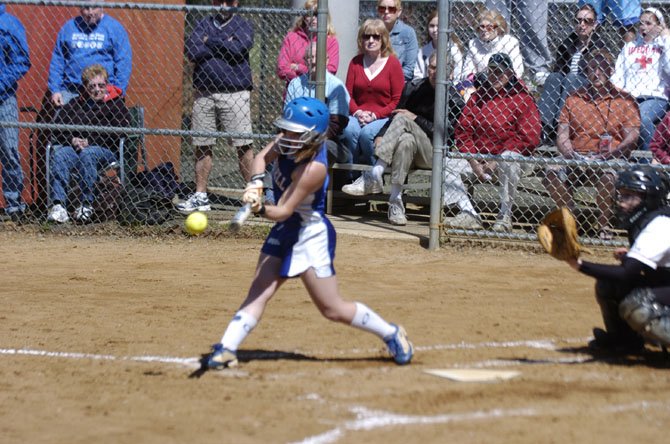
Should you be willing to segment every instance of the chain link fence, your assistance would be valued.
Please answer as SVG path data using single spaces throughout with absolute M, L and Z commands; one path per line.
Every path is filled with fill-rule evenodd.
M 36 222 L 50 218 L 53 223 L 112 219 L 127 223 L 157 223 L 175 216 L 173 205 L 186 202 L 192 208 L 230 209 L 236 205 L 244 184 L 249 153 L 258 151 L 274 134 L 273 121 L 281 111 L 288 80 L 311 69 L 301 24 L 314 16 L 315 10 L 290 10 L 285 1 L 244 1 L 232 16 L 204 2 L 151 4 L 14 0 L 7 2 L 7 12 L 22 20 L 33 66 L 19 82 L 18 97 L 23 196 Z M 625 2 L 607 13 L 566 1 L 449 1 L 450 67 L 451 84 L 464 101 L 453 139 L 446 144 L 442 192 L 444 236 L 531 240 L 542 215 L 558 204 L 573 207 L 587 244 L 623 243 L 622 233 L 615 230 L 611 207 L 615 173 L 633 163 L 668 162 L 666 139 L 651 140 L 667 108 L 668 75 L 662 50 L 666 31 L 659 26 L 668 10 L 666 4 Z M 433 50 L 435 1 L 403 1 L 401 19 L 416 31 L 419 62 Z M 137 189 L 161 194 L 151 220 L 136 221 L 127 202 L 148 198 Z M 397 2 L 361 0 L 359 22 L 383 16 L 377 6 L 392 7 Z M 605 87 L 591 88 L 605 72 L 627 96 Z M 110 144 L 90 159 L 81 160 L 82 147 Z M 0 125 L 4 130 L 17 127 L 16 119 L 0 114 Z M 209 201 L 186 200 L 205 184 Z M 6 170 L 2 187 L 17 189 Z M 339 60 L 338 73 L 347 73 L 350 60 Z M 82 75 L 91 64 L 101 64 L 105 72 L 93 70 Z M 417 80 L 428 74 L 425 66 L 414 73 Z M 648 6 L 658 8 L 641 17 L 640 12 Z M 4 202 L 5 211 L 12 214 L 12 202 Z M 55 205 L 61 205 L 65 213 L 53 214 Z M 89 219 L 82 211 L 84 207 L 94 211 Z M 491 62 L 492 54 L 508 54 Z M 653 75 L 640 75 L 649 66 Z

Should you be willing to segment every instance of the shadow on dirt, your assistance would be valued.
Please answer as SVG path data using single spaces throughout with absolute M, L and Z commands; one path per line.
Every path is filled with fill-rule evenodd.
M 260 350 L 238 350 L 237 355 L 238 361 L 242 363 L 247 363 L 253 361 L 277 361 L 281 360 L 298 361 L 324 362 L 389 362 L 389 358 L 381 356 L 375 357 L 347 358 L 318 358 L 298 353 L 273 350 Z M 201 354 L 199 361 L 201 367 L 190 374 L 188 378 L 199 378 L 209 370 L 207 364 L 210 354 L 211 353 Z

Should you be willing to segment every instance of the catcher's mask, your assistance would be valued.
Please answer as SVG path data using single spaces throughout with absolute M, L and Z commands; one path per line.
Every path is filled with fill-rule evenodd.
M 617 202 L 620 190 L 629 190 L 640 194 L 642 198 L 640 204 L 631 210 L 625 211 L 617 204 L 617 217 L 619 221 L 619 226 L 624 229 L 628 229 L 648 212 L 658 208 L 666 203 L 668 191 L 667 177 L 662 173 L 657 171 L 649 166 L 636 166 L 619 174 L 616 184 L 617 196 Z
M 329 122 L 329 110 L 323 102 L 314 98 L 306 97 L 299 97 L 286 104 L 281 117 L 275 120 L 274 125 L 285 131 L 299 134 L 299 137 L 292 136 L 287 135 L 280 138 L 278 142 L 280 153 L 284 155 L 293 155 L 305 146 L 322 141 L 325 137 Z

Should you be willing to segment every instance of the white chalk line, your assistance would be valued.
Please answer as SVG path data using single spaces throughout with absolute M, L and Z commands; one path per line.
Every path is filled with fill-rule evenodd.
M 306 438 L 291 444 L 331 444 L 346 436 L 347 432 L 368 431 L 379 428 L 397 426 L 442 424 L 464 422 L 494 420 L 517 417 L 566 416 L 582 415 L 578 409 L 574 409 L 574 406 L 566 406 L 558 408 L 546 409 L 530 407 L 514 409 L 494 409 L 460 413 L 444 414 L 429 416 L 405 415 L 370 409 L 356 405 L 348 410 L 356 416 L 356 419 L 347 421 L 336 427 L 323 433 Z M 662 408 L 666 410 L 670 408 L 670 402 L 646 401 L 642 400 L 633 403 L 609 405 L 592 409 L 593 412 L 601 414 L 609 414 Z
M 112 355 L 75 352 L 64 352 L 28 349 L 0 349 L 0 355 L 17 355 L 54 358 L 89 360 L 154 363 L 175 364 L 197 369 L 200 365 L 200 357 L 182 358 L 178 357 L 145 355 L 137 356 L 118 356 Z M 421 352 L 445 350 L 491 348 L 534 348 L 555 351 L 558 343 L 568 343 L 579 342 L 583 343 L 589 338 L 573 338 L 569 339 L 553 340 L 549 339 L 496 342 L 468 343 L 464 342 L 453 344 L 442 344 L 427 346 L 418 346 L 414 349 Z M 461 366 L 494 367 L 523 364 L 524 360 L 498 360 L 482 361 L 478 363 L 458 364 L 451 365 L 456 368 Z M 571 358 L 553 359 L 557 363 L 563 363 L 582 362 L 588 358 Z M 332 356 L 333 352 L 319 351 L 315 352 L 295 351 L 300 354 L 313 355 Z M 378 352 L 379 349 L 354 349 L 349 352 L 357 354 Z M 340 354 L 346 354 L 342 350 Z

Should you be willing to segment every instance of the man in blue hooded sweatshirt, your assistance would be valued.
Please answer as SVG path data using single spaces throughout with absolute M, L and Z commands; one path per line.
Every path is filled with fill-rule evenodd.
M 125 95 L 131 74 L 132 62 L 132 52 L 127 33 L 122 24 L 110 16 L 104 14 L 103 7 L 93 6 L 87 6 L 80 9 L 80 15 L 67 21 L 58 33 L 50 64 L 48 83 L 52 105 L 61 106 L 78 96 L 81 85 L 81 74 L 86 67 L 96 64 L 103 66 L 108 74 L 110 84 L 120 88 Z
M 11 122 L 18 122 L 18 109 L 16 93 L 18 87 L 17 83 L 27 72 L 31 65 L 24 27 L 17 18 L 7 13 L 4 4 L 0 4 L 0 59 L 0 121 Z M 23 188 L 23 174 L 18 151 L 19 133 L 19 127 L 0 127 L 0 161 L 2 165 L 2 188 L 5 201 L 5 213 L 15 220 L 19 220 L 26 206 L 21 199 L 21 195 Z

